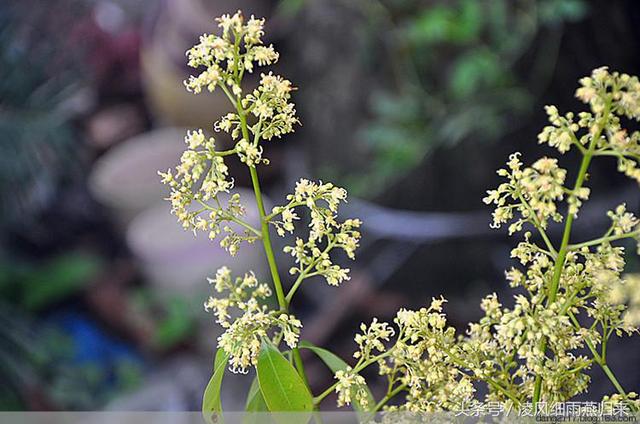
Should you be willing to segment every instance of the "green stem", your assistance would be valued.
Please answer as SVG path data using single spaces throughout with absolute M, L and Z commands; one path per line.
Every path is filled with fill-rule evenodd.
M 232 155 L 237 153 L 237 150 L 235 149 L 229 149 L 231 150 L 221 151 L 216 151 L 212 153 L 216 156 L 218 156 L 223 157 Z
M 627 399 L 628 399 L 628 395 L 617 379 L 612 371 L 606 362 L 606 358 L 598 354 L 596 347 L 592 344 L 590 340 L 585 339 L 585 343 L 592 354 L 596 363 L 600 366 L 603 371 L 620 395 Z M 569 312 L 568 315 L 573 324 L 575 329 L 580 329 L 581 327 L 577 319 L 573 313 Z M 633 404 L 629 403 L 630 408 L 635 412 L 637 412 L 635 407 Z
M 547 234 L 533 209 L 522 195 L 519 195 L 518 198 L 529 212 L 530 215 L 547 248 L 552 256 L 557 256 L 557 252 L 551 242 Z
M 600 366 L 614 386 L 619 393 L 620 394 L 625 397 L 626 400 L 627 396 L 627 395 L 624 389 L 619 382 L 609 367 L 608 364 L 604 363 L 599 363 Z
M 640 235 L 640 230 L 636 230 L 628 233 L 602 237 L 597 239 L 590 240 L 582 243 L 569 245 L 568 249 L 572 251 L 579 250 L 584 247 L 589 247 L 623 239 L 628 238 L 634 238 Z
M 575 214 L 568 214 L 564 227 L 561 244 L 555 264 L 550 288 L 546 304 L 548 306 L 554 302 L 558 293 L 559 285 L 567 254 L 572 227 L 573 222 L 575 218 Z M 587 151 L 583 156 L 576 181 L 574 186 L 573 193 L 578 193 L 584 182 L 594 151 L 599 140 L 609 115 L 610 103 L 609 101 L 603 113 L 602 122 L 598 130 L 591 139 Z M 532 399 L 534 407 L 540 400 L 542 388 L 542 377 L 539 373 L 535 379 L 533 399 Z M 539 349 L 543 356 L 546 354 L 547 344 L 547 338 L 543 338 L 540 344 Z
M 502 386 L 496 381 L 489 377 L 477 377 L 472 370 L 470 375 L 461 371 L 460 372 L 466 375 L 470 378 L 485 382 L 496 390 L 503 394 L 512 401 L 516 405 L 520 405 L 520 401 L 518 400 L 517 396 L 513 394 L 506 388 Z M 462 360 L 450 354 L 450 358 L 454 364 L 463 369 L 469 369 Z
M 607 334 L 607 328 L 605 324 L 603 322 L 603 336 L 602 340 L 601 353 L 600 355 L 603 363 L 606 363 L 607 347 L 607 345 L 609 334 Z
M 333 242 L 330 242 L 318 258 L 313 261 L 301 272 L 291 288 L 286 296 L 286 302 L 290 303 L 295 293 L 304 280 L 310 276 L 308 272 L 316 266 L 318 262 L 323 255 L 325 253 L 329 252 L 334 246 Z
M 236 217 L 231 215 L 227 216 L 225 214 L 225 218 L 229 220 L 242 226 L 251 232 L 253 232 L 258 238 L 262 238 L 262 233 L 247 223 L 241 220 Z
M 255 167 L 250 167 L 251 177 L 256 199 L 257 205 L 261 220 L 262 238 L 264 249 L 268 262 L 273 281 L 274 286 L 279 305 L 281 311 L 288 313 L 288 304 L 284 292 L 277 267 L 270 237 L 268 222 L 265 218 L 265 213 L 263 201 L 257 173 Z M 298 372 L 307 386 L 309 388 L 308 379 L 304 370 L 304 365 L 299 350 L 295 347 L 293 350 L 293 358 Z M 243 124 L 243 132 L 246 127 L 246 120 Z M 241 122 L 245 118 L 241 114 Z
M 224 220 L 234 222 L 240 225 L 256 235 L 258 238 L 262 238 L 262 233 L 258 230 L 246 222 L 232 215 L 224 213 L 223 216 Z M 205 210 L 220 210 L 214 208 L 210 206 L 206 203 L 201 200 L 197 199 L 198 203 L 200 203 L 203 207 L 198 213 Z
M 502 393 L 513 402 L 516 406 L 520 406 L 520 402 L 515 395 L 514 395 L 506 389 L 504 388 L 492 379 L 488 378 L 484 378 L 489 385 Z
M 407 384 L 403 384 L 388 392 L 375 406 L 372 412 L 376 412 L 380 410 L 387 403 L 394 397 L 401 392 L 407 388 Z
M 282 208 L 282 210 L 277 212 L 273 212 L 265 217 L 266 221 L 270 221 L 275 217 L 281 214 L 283 210 L 287 209 L 291 209 L 297 207 L 297 206 L 301 206 L 305 204 L 305 202 L 295 202 L 293 201 L 289 203 L 289 204 Z
M 264 218 L 265 216 L 263 200 L 257 172 L 255 167 L 250 167 L 250 172 L 258 210 L 261 221 L 261 229 L 263 246 L 267 259 L 280 310 L 284 312 L 288 312 L 288 303 L 287 303 L 277 267 L 270 237 L 268 224 Z
M 353 372 L 358 373 L 372 364 L 377 362 L 381 359 L 387 357 L 392 354 L 394 348 L 392 348 L 356 366 L 353 370 Z M 337 381 L 319 395 L 314 398 L 314 404 L 317 405 L 325 398 L 334 391 L 338 384 Z

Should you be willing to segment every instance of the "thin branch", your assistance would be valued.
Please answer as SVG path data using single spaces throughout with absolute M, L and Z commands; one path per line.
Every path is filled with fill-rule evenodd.
M 589 247 L 602 244 L 603 243 L 608 243 L 613 241 L 620 240 L 628 238 L 634 238 L 640 235 L 640 230 L 636 230 L 631 232 L 627 233 L 603 237 L 576 244 L 568 245 L 568 249 L 571 251 L 581 250 L 584 247 Z

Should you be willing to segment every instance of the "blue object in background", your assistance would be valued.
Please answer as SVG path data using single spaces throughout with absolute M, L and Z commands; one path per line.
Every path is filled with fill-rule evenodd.
M 75 308 L 69 308 L 55 312 L 46 319 L 51 326 L 57 330 L 69 344 L 65 347 L 58 364 L 64 367 L 67 374 L 75 381 L 74 386 L 78 385 L 83 386 L 89 399 L 97 405 L 105 402 L 114 395 L 137 385 L 144 366 L 144 361 L 133 347 L 109 334 L 89 315 Z M 54 356 L 61 352 L 53 352 Z

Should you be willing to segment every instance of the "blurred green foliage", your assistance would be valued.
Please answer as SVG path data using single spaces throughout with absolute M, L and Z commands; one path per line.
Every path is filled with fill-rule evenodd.
M 430 151 L 442 146 L 452 146 L 464 140 L 476 142 L 495 141 L 517 128 L 553 74 L 564 24 L 582 19 L 588 13 L 588 2 L 581 0 L 429 0 L 334 0 L 351 9 L 357 8 L 361 17 L 362 32 L 368 39 L 370 61 L 376 72 L 382 73 L 384 82 L 369 92 L 370 118 L 358 134 L 370 156 L 370 167 L 365 173 L 361 166 L 356 170 L 326 170 L 331 178 L 336 178 L 361 195 L 373 195 L 419 164 Z M 302 0 L 284 0 L 281 9 L 291 15 L 306 5 Z
M 133 294 L 132 299 L 133 305 L 140 314 L 154 317 L 155 327 L 151 342 L 154 348 L 163 351 L 176 346 L 190 338 L 193 334 L 198 314 L 198 307 L 201 303 L 201 299 L 199 295 L 193 302 L 189 299 L 173 294 L 170 296 L 158 295 L 151 289 L 145 287 L 137 289 Z
M 102 268 L 102 263 L 97 257 L 85 254 L 75 253 L 66 253 L 48 260 L 40 266 L 35 266 L 31 263 L 11 261 L 0 262 L 0 297 L 15 306 L 29 312 L 37 312 L 76 293 L 86 285 Z
M 57 24 L 56 16 L 66 10 L 74 10 L 71 6 L 56 8 L 60 0 L 55 0 L 46 7 L 30 7 L 31 2 L 0 2 L 0 219 L 4 222 L 11 218 L 26 220 L 51 199 L 55 184 L 65 175 L 72 173 L 77 167 L 77 151 L 73 148 L 74 140 L 73 130 L 70 121 L 70 108 L 68 102 L 81 83 L 81 70 L 75 60 L 77 49 L 65 48 L 61 45 L 63 37 L 69 35 L 58 28 L 52 32 L 50 26 Z
M 452 146 L 466 139 L 478 142 L 497 140 L 510 130 L 528 112 L 540 86 L 553 73 L 563 22 L 581 19 L 586 13 L 586 3 L 580 0 L 509 1 L 505 0 L 458 0 L 442 2 L 395 1 L 386 6 L 387 18 L 397 23 L 390 53 L 401 52 L 388 60 L 396 62 L 396 89 L 377 91 L 371 98 L 373 119 L 362 131 L 362 138 L 371 146 L 373 153 L 373 177 L 382 182 L 395 177 L 419 164 L 431 150 L 440 146 Z M 530 74 L 526 81 L 520 79 L 514 69 L 519 60 L 533 49 L 534 40 L 539 40 Z M 351 184 L 362 191 L 372 186 L 370 176 L 366 178 L 355 177 Z

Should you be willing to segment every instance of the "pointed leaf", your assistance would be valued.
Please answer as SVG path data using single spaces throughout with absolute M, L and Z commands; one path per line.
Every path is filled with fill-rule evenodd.
M 323 348 L 318 347 L 307 341 L 301 341 L 298 347 L 301 349 L 308 349 L 315 353 L 327 366 L 334 374 L 339 370 L 345 370 L 349 365 L 335 354 Z M 353 409 L 359 412 L 365 412 L 370 410 L 376 403 L 372 394 L 368 386 L 365 385 L 367 405 L 363 405 L 355 400 L 355 396 L 352 396 L 352 405 Z
M 256 376 L 252 382 L 251 386 L 248 393 L 245 409 L 247 413 L 241 422 L 244 424 L 261 424 L 265 419 L 264 413 L 267 413 L 269 410 L 265 402 L 260 389 L 258 379 Z
M 218 349 L 214 361 L 214 372 L 204 392 L 202 404 L 202 411 L 205 421 L 210 422 L 211 420 L 212 413 L 222 413 L 221 396 L 220 398 L 223 375 L 228 362 L 228 356 L 223 349 Z
M 267 406 L 271 412 L 292 411 L 313 411 L 313 399 L 308 389 L 296 370 L 278 350 L 270 344 L 264 343 L 258 359 L 257 367 L 257 371 L 260 390 Z
M 254 378 L 249 391 L 245 408 L 246 412 L 265 412 L 269 410 L 266 404 L 263 396 L 260 390 L 259 382 L 258 382 L 258 377 Z

